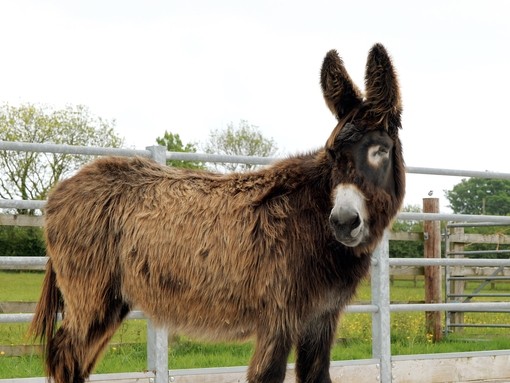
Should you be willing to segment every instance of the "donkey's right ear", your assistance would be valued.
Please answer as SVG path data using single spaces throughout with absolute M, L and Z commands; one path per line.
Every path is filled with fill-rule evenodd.
M 362 94 L 352 81 L 345 68 L 341 59 L 335 50 L 331 50 L 327 54 L 323 62 L 321 73 L 321 85 L 324 97 L 327 105 L 331 111 L 339 121 L 343 118 L 362 102 Z

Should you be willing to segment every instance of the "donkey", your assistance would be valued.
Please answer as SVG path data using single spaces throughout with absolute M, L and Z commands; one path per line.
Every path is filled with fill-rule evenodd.
M 108 157 L 99 159 L 85 166 L 74 176 L 62 182 L 51 192 L 45 210 L 48 262 L 42 291 L 30 332 L 44 342 L 46 373 L 57 383 L 81 383 L 89 376 L 101 352 L 130 310 L 136 306 L 156 323 L 175 332 L 212 340 L 236 340 L 256 336 L 256 346 L 247 374 L 247 382 L 283 382 L 290 349 L 296 349 L 296 376 L 298 382 L 331 382 L 329 371 L 331 349 L 341 312 L 352 298 L 359 283 L 368 274 L 371 255 L 402 203 L 405 186 L 405 169 L 398 132 L 401 127 L 401 103 L 397 77 L 385 48 L 376 43 L 367 58 L 365 95 L 353 84 L 336 50 L 327 53 L 322 66 L 320 81 L 326 104 L 339 120 L 323 148 L 284 159 L 265 168 L 245 173 L 219 174 L 165 167 L 147 159 Z M 57 311 L 64 312 L 60 326 L 56 325 Z

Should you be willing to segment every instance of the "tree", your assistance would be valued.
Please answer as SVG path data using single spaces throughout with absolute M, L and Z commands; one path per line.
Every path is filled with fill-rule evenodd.
M 389 248 L 390 256 L 396 258 L 419 257 L 423 257 L 424 252 L 423 243 L 415 241 L 389 241 Z M 423 232 L 423 221 L 396 220 L 391 228 L 395 232 Z M 423 211 L 418 205 L 406 205 L 402 211 L 407 212 L 411 212 L 415 213 Z
M 446 196 L 454 213 L 480 215 L 499 215 L 503 216 L 510 215 L 510 180 L 492 179 L 474 177 L 469 179 L 464 179 L 458 184 L 454 185 L 453 189 L 449 191 L 444 191 Z M 467 227 L 463 229 L 467 233 L 508 235 L 509 228 L 505 225 L 500 226 L 480 227 Z M 494 244 L 488 244 L 474 243 L 465 245 L 464 251 L 494 250 Z M 482 258 L 507 258 L 508 254 L 489 253 L 478 256 Z M 498 244 L 495 249 L 502 250 L 509 250 L 509 245 Z
M 455 185 L 451 191 L 445 191 L 445 195 L 449 202 L 454 213 L 463 214 L 488 215 L 510 215 L 510 180 L 493 179 L 489 179 L 473 177 L 469 179 L 463 179 L 460 183 Z
M 41 257 L 46 255 L 45 247 L 42 228 L 36 227 L 3 226 L 2 226 L 0 226 L 0 256 L 37 256 Z
M 0 140 L 11 141 L 109 147 L 120 147 L 124 141 L 114 132 L 115 122 L 102 119 L 91 114 L 85 106 L 68 106 L 63 109 L 56 110 L 52 108 L 27 104 L 15 107 L 6 104 L 0 107 Z M 0 156 L 0 198 L 7 199 L 16 199 L 41 200 L 46 199 L 48 192 L 60 179 L 69 175 L 85 163 L 90 161 L 90 156 L 56 153 L 19 152 L 13 151 L 1 151 Z M 18 213 L 34 214 L 35 212 L 22 209 Z
M 166 147 L 167 151 L 174 152 L 189 152 L 196 153 L 197 149 L 195 143 L 188 143 L 184 146 L 179 134 L 175 134 L 165 131 L 163 137 L 156 138 L 157 144 Z M 180 168 L 197 169 L 203 169 L 204 167 L 203 163 L 198 161 L 169 160 L 167 160 L 166 165 Z
M 218 129 L 211 131 L 209 138 L 204 147 L 205 152 L 211 154 L 270 157 L 275 155 L 278 149 L 276 144 L 272 138 L 268 139 L 263 136 L 258 127 L 251 125 L 246 120 L 241 120 L 237 129 L 232 122 L 228 124 L 226 129 L 222 130 Z M 215 165 L 216 169 L 227 171 L 247 170 L 252 169 L 257 165 L 247 164 L 225 163 L 220 163 Z

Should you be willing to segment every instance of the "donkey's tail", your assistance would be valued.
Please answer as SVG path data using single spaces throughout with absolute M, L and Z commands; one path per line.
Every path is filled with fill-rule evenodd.
M 60 290 L 58 288 L 56 282 L 56 276 L 52 266 L 51 258 L 50 260 L 49 258 L 46 267 L 46 273 L 44 279 L 40 298 L 35 310 L 35 314 L 31 323 L 29 330 L 29 335 L 35 339 L 39 339 L 43 345 L 44 352 L 46 358 L 50 357 L 49 352 L 52 339 L 55 333 L 58 313 L 63 307 L 63 302 Z

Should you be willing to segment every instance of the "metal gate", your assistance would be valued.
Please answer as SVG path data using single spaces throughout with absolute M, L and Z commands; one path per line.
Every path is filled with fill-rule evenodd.
M 489 298 L 493 301 L 510 297 L 510 293 L 498 293 L 483 291 L 490 283 L 493 288 L 497 282 L 510 282 L 510 268 L 503 266 L 489 267 L 445 266 L 445 303 L 469 303 L 475 298 Z M 445 233 L 445 258 L 467 258 L 474 256 L 480 257 L 495 256 L 499 258 L 510 258 L 510 249 L 499 249 L 499 246 L 510 243 L 508 236 L 495 234 L 486 235 L 466 234 L 463 229 L 470 227 L 480 228 L 485 227 L 510 227 L 499 223 L 453 223 L 449 222 L 446 226 Z M 445 311 L 445 333 L 454 332 L 469 327 L 497 327 L 510 328 L 510 323 L 504 324 L 478 323 L 464 323 L 464 312 Z M 483 250 L 465 250 L 465 245 L 474 243 L 482 243 L 495 246 L 495 249 Z M 493 310 L 493 312 L 510 312 L 509 310 Z M 473 282 L 478 285 L 472 290 Z M 467 289 L 470 281 L 471 289 Z

